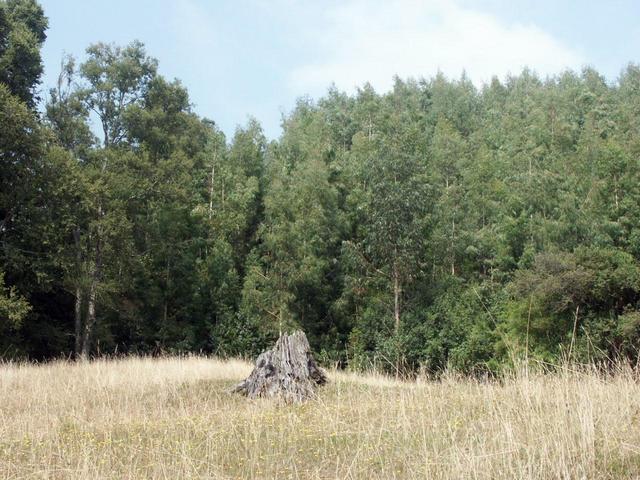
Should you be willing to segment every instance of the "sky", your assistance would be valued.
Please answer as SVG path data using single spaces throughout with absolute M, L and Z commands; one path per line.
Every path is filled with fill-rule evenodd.
M 215 121 L 229 138 L 251 115 L 260 121 L 268 138 L 279 137 L 281 119 L 302 95 L 318 100 L 332 84 L 350 93 L 368 81 L 381 93 L 390 88 L 395 74 L 403 78 L 428 78 L 440 72 L 453 79 L 465 72 L 478 87 L 493 77 L 519 73 L 525 65 L 542 76 L 592 66 L 613 83 L 627 63 L 640 63 L 640 0 L 367 0 L 40 0 L 49 21 L 48 37 L 42 52 L 45 69 L 42 85 L 43 93 L 55 83 L 63 54 L 70 54 L 82 61 L 87 45 L 100 41 L 124 45 L 134 40 L 143 41 L 149 54 L 159 60 L 159 73 L 170 79 L 179 78 L 188 89 L 195 113 Z

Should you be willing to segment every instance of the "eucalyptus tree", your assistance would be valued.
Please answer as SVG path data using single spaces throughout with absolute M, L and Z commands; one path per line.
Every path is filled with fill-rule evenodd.
M 40 6 L 34 0 L 2 0 L 0 4 L 0 114 L 0 167 L 0 236 L 5 246 L 20 210 L 28 208 L 29 202 L 33 201 L 34 186 L 41 181 L 44 167 L 45 138 L 33 108 L 37 100 L 35 93 L 42 71 L 40 48 L 46 36 L 47 20 Z
M 94 332 L 98 319 L 97 307 L 101 300 L 106 304 L 107 298 L 122 286 L 123 274 L 131 248 L 131 223 L 127 217 L 127 204 L 135 199 L 136 181 L 134 155 L 122 143 L 126 141 L 125 112 L 142 101 L 156 72 L 157 61 L 147 56 L 142 44 L 135 42 L 125 48 L 99 43 L 87 48 L 88 57 L 76 71 L 73 58 L 64 62 L 57 88 L 52 90 L 47 115 L 59 142 L 75 156 L 84 193 L 75 206 L 77 216 L 73 231 L 76 266 L 71 275 L 75 277 L 75 350 L 79 357 L 86 358 L 91 352 Z M 90 115 L 96 115 L 102 128 L 103 138 L 97 146 L 88 126 Z
M 462 261 L 464 248 L 461 248 L 460 239 L 463 228 L 461 224 L 465 216 L 464 203 L 466 185 L 464 185 L 463 172 L 466 173 L 467 147 L 465 140 L 447 119 L 441 116 L 436 124 L 433 136 L 431 152 L 433 159 L 432 165 L 433 169 L 432 176 L 437 182 L 437 188 L 439 198 L 438 205 L 436 209 L 438 230 L 434 240 L 439 243 L 434 252 L 446 252 L 445 257 L 437 261 L 445 260 L 447 264 L 445 269 L 454 277 L 459 269 L 458 262 Z
M 104 148 L 117 145 L 125 139 L 126 133 L 124 122 L 124 113 L 127 108 L 141 102 L 157 72 L 157 60 L 147 56 L 144 46 L 141 42 L 135 41 L 124 48 L 104 43 L 97 43 L 88 47 L 86 51 L 88 58 L 80 66 L 79 71 L 84 84 L 77 93 L 89 110 L 96 114 L 102 128 L 102 144 Z
M 397 81 L 395 90 L 387 96 L 367 99 L 376 103 L 376 117 L 371 117 L 373 129 L 365 123 L 354 137 L 350 157 L 353 168 L 354 181 L 347 204 L 358 212 L 353 218 L 353 237 L 344 243 L 343 259 L 347 267 L 343 299 L 354 304 L 356 330 L 360 338 L 353 337 L 356 348 L 384 349 L 381 343 L 392 337 L 394 344 L 395 368 L 399 368 L 404 348 L 400 343 L 400 335 L 403 331 L 405 310 L 412 303 L 415 283 L 424 276 L 427 247 L 431 232 L 430 227 L 434 202 L 432 183 L 428 175 L 430 162 L 426 144 L 422 140 L 424 129 L 423 118 L 417 100 L 416 89 Z
M 331 181 L 331 157 L 329 153 L 328 133 L 321 111 L 314 105 L 302 100 L 286 123 L 286 132 L 278 145 L 271 146 L 267 153 L 266 179 L 264 198 L 264 218 L 257 232 L 257 244 L 248 258 L 241 309 L 244 321 L 264 339 L 272 337 L 279 331 L 302 326 L 316 345 L 321 345 L 336 323 L 330 309 L 334 286 L 331 279 L 336 267 L 335 259 L 339 249 L 343 220 L 338 208 L 339 196 L 336 188 Z
M 34 0 L 1 0 L 0 5 L 0 82 L 6 85 L 10 91 L 30 108 L 34 108 L 38 100 L 36 93 L 36 88 L 40 81 L 40 77 L 43 71 L 40 50 L 46 38 L 46 32 L 48 25 L 48 20 L 43 11 L 42 7 Z
M 60 278 L 67 264 L 61 253 L 64 247 L 67 222 L 69 218 L 69 190 L 65 184 L 71 165 L 65 152 L 52 144 L 52 137 L 35 110 L 38 100 L 37 89 L 42 71 L 40 49 L 46 37 L 47 19 L 38 3 L 32 0 L 0 1 L 0 241 L 0 274 L 3 278 L 3 310 L 0 314 L 2 326 L 2 348 L 8 356 L 16 353 L 40 355 L 51 355 L 66 347 L 66 340 L 61 331 L 65 325 L 64 308 L 57 308 L 68 303 L 69 297 L 61 286 Z

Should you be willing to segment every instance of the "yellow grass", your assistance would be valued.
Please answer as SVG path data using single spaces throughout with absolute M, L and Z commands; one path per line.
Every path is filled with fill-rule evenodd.
M 226 393 L 228 387 L 248 374 L 251 367 L 243 362 L 200 358 L 134 359 L 76 364 L 60 362 L 40 366 L 8 364 L 0 366 L 0 479 L 124 479 L 253 478 L 276 479 L 408 479 L 611 479 L 640 478 L 640 388 L 629 371 L 608 378 L 592 372 L 571 372 L 527 378 L 519 374 L 501 383 L 489 384 L 452 378 L 439 382 L 402 382 L 382 377 L 331 372 L 331 384 L 322 390 L 319 399 L 303 405 L 287 406 L 269 400 L 251 401 Z

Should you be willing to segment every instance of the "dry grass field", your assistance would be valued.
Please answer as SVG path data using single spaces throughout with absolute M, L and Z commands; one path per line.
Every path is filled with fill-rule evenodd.
M 402 382 L 380 377 L 333 372 L 317 400 L 301 405 L 288 406 L 265 400 L 251 401 L 226 393 L 228 386 L 247 375 L 251 367 L 243 362 L 197 358 L 133 359 L 78 364 L 59 362 L 39 366 L 15 364 L 0 365 L 0 479 L 234 479 L 238 478 L 281 479 L 640 479 L 640 387 L 629 370 L 610 377 L 590 372 L 565 371 L 556 375 L 516 376 L 502 382 L 484 383 L 450 377 L 438 382 Z

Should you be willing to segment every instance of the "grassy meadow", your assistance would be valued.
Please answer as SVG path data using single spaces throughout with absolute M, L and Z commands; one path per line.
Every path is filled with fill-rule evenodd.
M 438 382 L 405 382 L 374 375 L 330 372 L 331 383 L 322 389 L 318 399 L 301 405 L 285 405 L 269 400 L 252 401 L 227 393 L 227 388 L 248 374 L 252 367 L 244 362 L 194 357 L 188 358 L 104 360 L 87 363 L 56 362 L 42 365 L 10 364 L 0 365 L 0 479 L 361 479 L 640 479 L 640 389 L 633 371 L 623 369 L 612 376 L 568 369 L 552 375 L 516 375 L 499 382 L 486 383 L 449 376 Z

